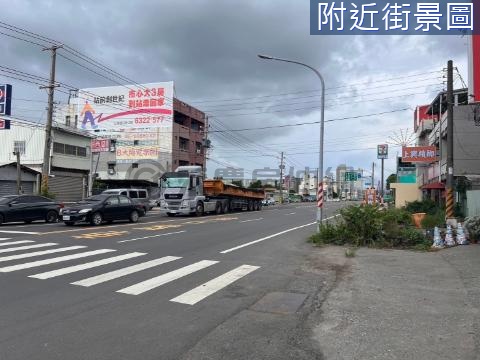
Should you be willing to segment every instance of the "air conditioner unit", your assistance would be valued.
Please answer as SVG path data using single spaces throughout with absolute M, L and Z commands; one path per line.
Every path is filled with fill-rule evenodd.
M 201 154 L 201 149 L 196 149 L 196 153 L 198 154 Z

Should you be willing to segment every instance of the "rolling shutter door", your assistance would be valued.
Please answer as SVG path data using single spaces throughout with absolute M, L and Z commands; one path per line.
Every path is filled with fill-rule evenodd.
M 77 201 L 82 200 L 84 188 L 82 175 L 73 174 L 73 176 L 61 175 L 55 175 L 55 177 L 49 179 L 49 191 L 55 195 L 55 199 L 59 201 L 68 202 L 73 202 Z
M 17 194 L 17 188 L 16 181 L 9 181 L 5 180 L 7 181 L 0 181 L 0 196 L 9 195 L 13 195 Z M 33 182 L 22 182 L 22 187 L 24 195 L 25 194 L 33 194 L 34 184 Z

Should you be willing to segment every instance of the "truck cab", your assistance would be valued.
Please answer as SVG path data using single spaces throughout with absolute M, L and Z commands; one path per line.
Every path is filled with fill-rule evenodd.
M 161 181 L 160 212 L 172 216 L 179 214 L 185 214 L 185 215 L 197 213 L 200 215 L 205 211 L 203 205 L 205 201 L 205 197 L 203 193 L 203 181 L 202 168 L 199 166 L 179 166 L 175 172 L 167 172 L 162 176 Z

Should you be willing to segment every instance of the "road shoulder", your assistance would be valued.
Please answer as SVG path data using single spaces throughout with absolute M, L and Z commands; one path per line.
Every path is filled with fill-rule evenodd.
M 479 266 L 480 246 L 473 245 L 468 247 L 459 247 L 434 253 L 423 253 L 410 251 L 362 249 L 358 251 L 352 262 L 351 270 L 337 286 L 330 292 L 321 309 L 321 318 L 313 330 L 313 337 L 322 350 L 325 359 L 471 359 L 476 359 L 478 355 L 478 335 Z

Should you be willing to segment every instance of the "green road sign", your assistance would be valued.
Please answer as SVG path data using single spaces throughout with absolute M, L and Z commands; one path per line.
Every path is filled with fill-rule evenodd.
M 357 181 L 358 179 L 358 173 L 356 172 L 347 172 L 349 171 L 345 172 L 345 181 Z

